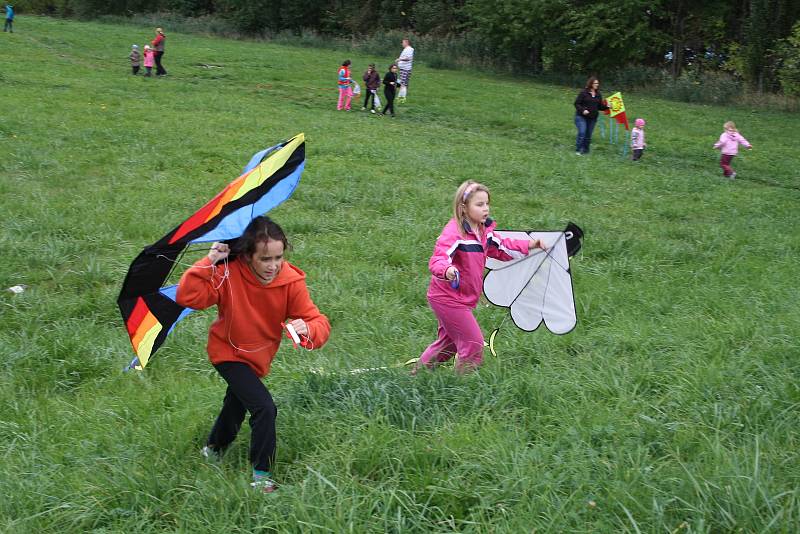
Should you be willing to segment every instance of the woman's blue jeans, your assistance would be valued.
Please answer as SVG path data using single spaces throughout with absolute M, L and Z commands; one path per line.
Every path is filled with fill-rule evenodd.
M 585 153 L 589 153 L 589 150 L 592 134 L 598 118 L 589 118 L 576 114 L 575 117 L 575 124 L 577 129 L 576 146 L 576 152 Z

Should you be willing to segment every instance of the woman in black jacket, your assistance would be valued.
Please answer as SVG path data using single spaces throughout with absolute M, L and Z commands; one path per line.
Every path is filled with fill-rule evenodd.
M 589 149 L 593 130 L 597 120 L 598 112 L 609 109 L 605 104 L 599 91 L 600 82 L 596 77 L 592 76 L 587 80 L 585 88 L 579 93 L 574 103 L 576 109 L 575 124 L 577 129 L 576 146 L 576 154 L 580 155 L 589 153 Z

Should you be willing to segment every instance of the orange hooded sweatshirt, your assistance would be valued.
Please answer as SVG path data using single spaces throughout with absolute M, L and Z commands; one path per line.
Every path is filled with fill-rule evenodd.
M 206 257 L 196 263 L 183 274 L 178 286 L 176 300 L 181 306 L 197 309 L 204 309 L 217 304 L 218 316 L 210 328 L 207 349 L 212 364 L 230 361 L 247 363 L 259 377 L 266 376 L 283 337 L 281 322 L 291 319 L 303 319 L 307 324 L 313 349 L 320 348 L 329 339 L 330 325 L 328 320 L 311 300 L 305 281 L 305 273 L 285 260 L 278 275 L 267 285 L 261 284 L 243 259 L 238 259 L 230 262 L 228 279 L 223 281 L 225 268 L 221 263 L 213 267 L 211 261 Z

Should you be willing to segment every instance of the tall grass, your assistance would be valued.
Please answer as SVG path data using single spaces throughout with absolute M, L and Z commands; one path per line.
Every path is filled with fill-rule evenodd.
M 502 76 L 416 67 L 408 104 L 399 106 L 397 120 L 334 111 L 337 51 L 170 33 L 165 64 L 171 75 L 163 80 L 131 77 L 125 60 L 130 44 L 150 38 L 151 26 L 109 25 L 23 17 L 1 43 L 3 117 L 0 121 L 0 244 L 6 253 L 0 267 L 1 287 L 25 283 L 28 291 L 0 295 L 0 530 L 11 532 L 257 532 L 795 532 L 800 521 L 798 310 L 798 179 L 793 138 L 774 132 L 798 130 L 798 117 L 777 112 L 683 104 L 632 94 L 625 99 L 630 113 L 648 119 L 648 151 L 637 166 L 597 132 L 591 157 L 573 156 L 572 90 Z M 114 302 L 129 263 L 142 248 L 158 239 L 238 175 L 251 153 L 300 131 L 307 133 L 307 169 L 293 198 L 271 214 L 285 227 L 294 246 L 290 259 L 307 272 L 313 298 L 333 323 L 333 338 L 323 350 L 307 353 L 282 347 L 267 383 L 278 403 L 278 493 L 268 497 L 250 492 L 246 429 L 220 464 L 202 462 L 199 452 L 225 389 L 206 359 L 203 346 L 213 310 L 184 320 L 142 374 L 122 374 L 132 354 Z M 497 343 L 499 354 L 470 376 L 458 377 L 448 367 L 412 378 L 400 364 L 420 353 L 435 334 L 435 321 L 426 304 L 427 260 L 458 183 L 476 177 L 492 188 L 493 213 L 504 228 L 560 229 L 571 219 L 587 231 L 583 252 L 571 262 L 579 324 L 568 336 L 516 331 L 502 310 L 481 304 L 475 313 L 486 332 L 502 324 Z M 736 158 L 737 181 L 722 180 L 712 146 L 725 120 L 734 120 L 756 149 Z M 383 69 L 395 55 L 352 52 L 355 73 L 374 60 Z M 374 372 L 351 374 L 353 368 L 388 367 Z

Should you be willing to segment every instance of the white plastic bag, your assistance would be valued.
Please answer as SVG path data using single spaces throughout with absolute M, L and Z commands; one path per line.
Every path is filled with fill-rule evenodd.
M 352 94 L 353 96 L 357 96 L 361 94 L 361 89 L 358 83 L 354 81 L 352 83 Z
M 379 97 L 378 92 L 377 90 L 371 90 L 374 95 L 374 107 L 380 109 L 381 107 L 381 101 Z
M 407 87 L 405 86 L 401 86 L 399 91 L 398 96 L 400 98 L 406 98 L 407 91 Z

